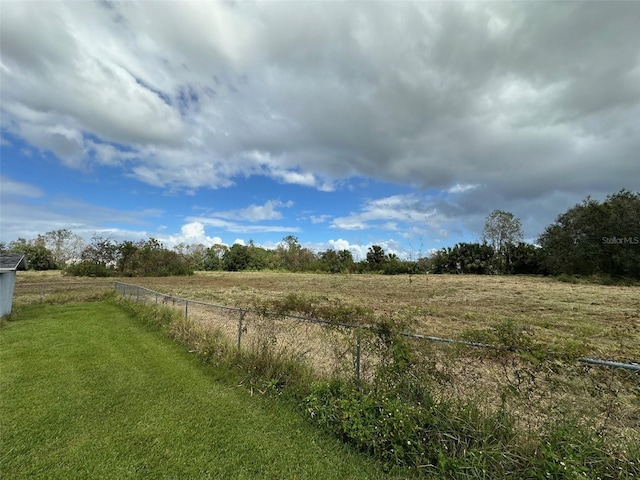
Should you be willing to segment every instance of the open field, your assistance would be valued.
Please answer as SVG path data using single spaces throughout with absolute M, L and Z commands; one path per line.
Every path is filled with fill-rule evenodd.
M 0 475 L 3 479 L 146 478 L 310 478 L 380 478 L 386 476 L 376 463 L 349 450 L 308 423 L 288 404 L 254 396 L 210 367 L 205 367 L 190 354 L 159 333 L 151 331 L 111 302 L 65 305 L 24 306 L 20 309 L 19 318 L 0 327 Z
M 436 275 L 408 276 L 299 274 L 266 272 L 200 272 L 190 277 L 132 278 L 118 280 L 140 285 L 166 294 L 223 305 L 249 307 L 258 300 L 278 300 L 295 293 L 353 306 L 365 307 L 402 323 L 412 332 L 451 338 L 460 338 L 508 322 L 528 328 L 525 333 L 533 340 L 560 351 L 564 350 L 581 355 L 625 362 L 640 362 L 640 287 L 611 286 L 563 283 L 551 278 L 511 276 Z M 20 293 L 20 284 L 32 282 L 75 282 L 79 278 L 63 277 L 59 272 L 19 272 L 16 296 Z

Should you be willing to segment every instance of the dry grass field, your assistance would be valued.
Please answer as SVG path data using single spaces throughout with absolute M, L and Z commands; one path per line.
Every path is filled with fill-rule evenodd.
M 140 285 L 169 295 L 229 306 L 251 307 L 257 301 L 280 300 L 293 293 L 332 303 L 369 308 L 377 315 L 401 322 L 414 333 L 452 338 L 473 337 L 474 333 L 492 330 L 495 326 L 506 322 L 525 327 L 525 334 L 538 344 L 545 344 L 557 351 L 566 351 L 580 355 L 625 362 L 640 361 L 640 286 L 607 286 L 583 283 L 563 283 L 551 278 L 515 276 L 430 275 L 408 276 L 301 274 L 269 272 L 199 272 L 189 277 L 139 278 L 117 279 L 129 283 Z M 37 282 L 76 282 L 83 279 L 62 276 L 59 272 L 18 272 L 16 295 L 22 284 Z M 107 284 L 115 279 L 104 279 Z

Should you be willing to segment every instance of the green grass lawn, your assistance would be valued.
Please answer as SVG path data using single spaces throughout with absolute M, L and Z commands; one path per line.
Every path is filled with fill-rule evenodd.
M 0 477 L 4 479 L 143 478 L 199 479 L 204 478 L 265 479 L 379 478 L 385 475 L 375 463 L 349 450 L 338 441 L 323 434 L 307 423 L 291 405 L 272 399 L 252 397 L 248 391 L 232 382 L 216 379 L 216 371 L 203 365 L 173 342 L 132 319 L 115 304 L 104 302 L 58 306 L 25 306 L 20 309 L 16 319 L 0 326 Z

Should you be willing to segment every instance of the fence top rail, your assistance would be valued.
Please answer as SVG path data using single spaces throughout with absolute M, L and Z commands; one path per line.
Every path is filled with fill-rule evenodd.
M 301 316 L 288 314 L 281 314 L 273 312 L 260 312 L 256 310 L 222 305 L 205 302 L 169 295 L 159 292 L 138 285 L 115 281 L 114 285 L 121 285 L 144 290 L 152 294 L 157 295 L 174 300 L 223 309 L 249 313 L 262 314 L 285 317 L 312 323 L 343 327 L 350 329 L 371 330 L 371 326 L 356 325 L 339 322 L 333 322 L 329 320 Z M 481 348 L 493 348 L 497 349 L 502 348 L 495 345 L 469 341 L 438 337 L 406 332 L 402 332 L 399 334 L 405 337 L 436 342 L 462 345 Z M 640 372 L 640 363 L 625 363 L 586 357 L 580 357 L 577 361 L 588 364 L 624 369 L 637 372 Z

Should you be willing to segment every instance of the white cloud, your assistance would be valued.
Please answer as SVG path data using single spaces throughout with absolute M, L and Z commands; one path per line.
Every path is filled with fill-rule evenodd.
M 44 192 L 39 188 L 33 185 L 12 180 L 5 176 L 0 176 L 0 191 L 3 197 L 6 196 L 18 196 L 34 198 L 38 198 L 44 196 Z
M 456 194 L 457 193 L 462 193 L 477 189 L 480 186 L 477 184 L 457 184 L 447 189 L 448 193 Z
M 301 232 L 299 227 L 293 227 L 277 225 L 267 225 L 245 224 L 238 222 L 229 221 L 221 218 L 217 218 L 213 216 L 209 217 L 200 216 L 198 217 L 189 217 L 186 219 L 190 222 L 197 222 L 209 227 L 215 228 L 232 233 L 244 233 L 248 234 L 255 233 L 276 233 L 278 232 L 293 233 Z
M 368 251 L 374 244 L 382 247 L 386 254 L 392 253 L 397 255 L 402 258 L 416 258 L 416 253 L 405 249 L 397 241 L 391 240 L 384 240 L 376 242 L 370 242 L 366 244 L 358 243 L 352 243 L 344 239 L 340 238 L 336 240 L 329 240 L 328 242 L 311 246 L 314 251 L 321 252 L 330 249 L 338 251 L 347 250 L 351 252 L 355 261 L 365 260 Z
M 330 240 L 327 242 L 330 246 L 333 249 L 337 251 L 344 250 L 348 250 L 352 247 L 348 241 L 340 238 L 336 240 Z
M 253 222 L 258 222 L 268 220 L 277 220 L 282 218 L 282 213 L 276 209 L 280 207 L 285 208 L 289 208 L 293 206 L 293 201 L 284 202 L 277 200 L 271 200 L 262 205 L 249 205 L 251 206 L 238 210 L 228 216 L 237 217 Z
M 435 208 L 424 200 L 412 194 L 406 195 L 396 195 L 367 201 L 362 207 L 361 211 L 357 213 L 353 213 L 348 216 L 335 218 L 331 225 L 335 228 L 349 230 L 360 230 L 368 228 L 374 224 L 380 222 L 390 229 L 394 230 L 398 229 L 398 223 L 416 223 L 427 224 L 430 218 L 437 214 Z
M 0 217 L 0 239 L 7 242 L 20 238 L 32 239 L 46 232 L 61 229 L 68 229 L 89 241 L 94 234 L 106 235 L 118 241 L 125 240 L 138 240 L 148 238 L 154 233 L 142 228 L 150 225 L 151 219 L 162 217 L 162 210 L 151 208 L 136 210 L 125 210 L 98 205 L 69 197 L 50 197 L 44 192 L 29 185 L 10 181 L 6 190 L 2 181 L 2 213 Z M 135 229 L 104 227 L 105 219 L 111 224 L 134 225 L 143 227 Z M 21 196 L 27 199 L 26 203 L 17 201 L 14 196 Z M 28 196 L 22 195 L 18 192 L 28 192 Z M 42 202 L 41 198 L 46 198 L 47 202 Z
M 312 224 L 319 224 L 327 222 L 331 217 L 330 215 L 318 215 L 320 216 L 311 215 L 310 218 Z
M 444 200 L 392 196 L 367 202 L 358 211 L 332 219 L 334 229 L 359 230 L 381 225 L 401 229 L 424 224 L 433 230 L 457 220 L 476 229 L 480 216 L 501 203 L 532 213 L 531 225 L 540 225 L 552 207 L 545 198 L 578 198 L 635 187 L 640 176 L 640 123 L 639 2 L 556 2 L 502 3 L 418 2 L 396 3 L 166 2 L 160 10 L 154 2 L 6 2 L 0 18 L 2 87 L 1 130 L 29 143 L 32 148 L 51 152 L 66 166 L 88 171 L 93 164 L 109 167 L 139 181 L 176 193 L 230 187 L 250 176 L 266 176 L 282 184 L 332 191 L 367 177 L 445 194 Z M 248 225 L 242 223 L 280 220 L 286 204 L 267 203 L 236 211 L 237 218 L 220 216 L 202 224 L 240 233 L 263 231 L 296 232 L 296 227 Z M 549 207 L 538 214 L 526 206 L 537 204 Z
M 332 191 L 336 179 L 359 175 L 431 187 L 446 187 L 454 176 L 460 188 L 480 183 L 504 189 L 498 175 L 523 175 L 537 195 L 559 186 L 555 180 L 567 164 L 572 168 L 591 164 L 590 152 L 572 153 L 569 142 L 556 142 L 557 137 L 578 136 L 587 128 L 604 142 L 604 151 L 633 152 L 639 127 L 628 122 L 639 113 L 637 18 L 640 8 L 635 2 L 619 3 L 604 12 L 599 4 L 528 4 L 516 9 L 507 4 L 411 3 L 402 5 L 227 3 L 166 4 L 160 11 L 151 3 L 14 3 L 4 5 L 2 22 L 4 126 L 38 147 L 53 152 L 69 165 L 79 167 L 92 159 L 81 154 L 94 148 L 97 162 L 119 165 L 142 182 L 175 188 L 226 187 L 243 175 L 267 175 L 281 182 Z M 116 152 L 99 152 L 93 138 L 130 147 L 128 166 L 118 162 Z M 603 167 L 582 171 L 572 179 L 563 177 L 564 184 L 603 177 Z M 616 154 L 606 169 L 609 177 L 617 173 L 615 163 L 625 157 Z M 597 17 L 598 29 L 584 30 L 584 26 Z M 517 188 L 505 191 L 505 196 L 518 196 Z M 529 145 L 549 145 L 545 153 Z
M 217 244 L 223 244 L 221 237 L 212 237 L 207 235 L 203 224 L 199 222 L 191 222 L 183 225 L 181 228 L 180 234 L 166 236 L 168 237 L 163 238 L 163 243 L 166 243 L 170 248 L 182 243 L 187 245 L 202 244 L 208 247 Z

